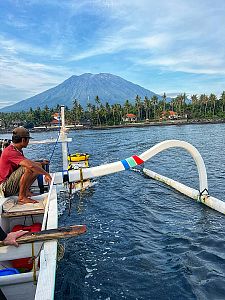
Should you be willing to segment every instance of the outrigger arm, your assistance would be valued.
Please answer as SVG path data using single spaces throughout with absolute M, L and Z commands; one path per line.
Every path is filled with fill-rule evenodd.
M 102 176 L 111 174 L 130 169 L 137 166 L 142 164 L 153 157 L 157 154 L 164 150 L 171 148 L 176 147 L 182 148 L 186 150 L 190 153 L 196 164 L 199 176 L 199 190 L 193 189 L 183 184 L 144 168 L 143 171 L 146 175 L 162 182 L 172 187 L 182 193 L 212 208 L 213 209 L 225 214 L 225 202 L 218 199 L 209 195 L 208 190 L 208 185 L 206 168 L 203 160 L 198 150 L 193 146 L 191 144 L 184 141 L 176 140 L 166 140 L 166 141 L 159 143 L 148 150 L 144 152 L 138 156 L 134 155 L 126 159 L 112 163 L 101 165 L 96 167 L 86 168 L 82 170 L 82 180 L 90 179 Z M 73 170 L 66 173 L 59 172 L 55 174 L 55 184 L 59 184 L 65 182 L 76 182 L 81 180 L 81 175 L 79 170 Z
M 137 166 L 142 164 L 153 157 L 157 154 L 166 149 L 174 147 L 178 147 L 186 149 L 192 156 L 197 166 L 198 171 L 199 175 L 199 191 L 208 190 L 207 175 L 205 165 L 203 160 L 200 154 L 196 148 L 190 144 L 184 141 L 176 140 L 166 140 L 166 141 L 159 143 L 148 150 L 139 155 L 140 156 L 134 155 L 123 160 L 112 163 L 101 165 L 100 166 L 87 168 L 82 170 L 84 180 L 98 177 L 130 169 Z M 69 182 L 75 182 L 80 180 L 80 170 L 73 170 L 68 173 L 68 178 Z M 55 183 L 57 184 L 62 183 L 63 179 L 63 174 L 59 171 L 55 176 Z M 204 192 L 205 194 L 208 192 Z

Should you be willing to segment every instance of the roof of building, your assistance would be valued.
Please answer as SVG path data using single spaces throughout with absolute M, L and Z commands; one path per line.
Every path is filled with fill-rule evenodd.
M 164 114 L 169 113 L 170 116 L 175 115 L 177 115 L 177 113 L 173 111 L 170 111 L 166 112 L 168 111 L 164 111 L 163 110 L 162 115 L 166 115 Z
M 126 114 L 126 117 L 132 118 L 137 116 L 136 115 L 131 113 L 130 114 Z
M 59 124 L 59 120 L 53 119 L 51 122 L 51 124 Z

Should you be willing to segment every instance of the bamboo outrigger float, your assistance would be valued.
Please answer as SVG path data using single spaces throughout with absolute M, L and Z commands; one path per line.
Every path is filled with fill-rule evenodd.
M 209 195 L 208 190 L 207 174 L 204 162 L 198 150 L 190 144 L 184 141 L 174 140 L 165 141 L 158 144 L 139 155 L 134 155 L 126 159 L 112 163 L 89 168 L 86 161 L 83 167 L 68 168 L 67 142 L 69 141 L 66 134 L 64 118 L 64 108 L 62 108 L 62 126 L 59 140 L 62 142 L 63 164 L 63 171 L 54 173 L 51 185 L 47 194 L 40 196 L 40 200 L 46 200 L 45 205 L 28 204 L 24 205 L 22 211 L 3 212 L 0 217 L 0 224 L 5 231 L 9 232 L 15 224 L 26 222 L 26 225 L 31 225 L 34 221 L 42 224 L 41 229 L 43 233 L 53 235 L 51 240 L 46 241 L 46 237 L 40 241 L 42 234 L 37 234 L 38 238 L 27 236 L 28 240 L 18 248 L 11 246 L 0 246 L 0 269 L 13 266 L 12 260 L 19 259 L 26 257 L 31 257 L 33 264 L 32 268 L 29 272 L 5 276 L 0 276 L 0 286 L 2 290 L 6 295 L 7 299 L 28 300 L 36 299 L 37 300 L 54 299 L 54 292 L 57 252 L 57 234 L 62 238 L 62 229 L 57 232 L 58 224 L 57 199 L 56 184 L 67 184 L 70 189 L 73 184 L 74 192 L 84 188 L 84 182 L 90 184 L 90 179 L 130 169 L 142 164 L 163 150 L 174 147 L 180 147 L 188 151 L 195 161 L 199 175 L 199 190 L 193 189 L 183 184 L 144 168 L 143 171 L 145 175 L 165 183 L 182 193 L 224 214 L 225 214 L 225 202 Z M 76 235 L 86 232 L 86 226 L 80 226 L 73 229 L 73 234 Z M 0 198 L 0 212 L 7 201 L 5 198 Z M 71 229 L 64 229 L 66 235 L 72 236 Z M 80 162 L 80 156 L 73 156 L 79 158 L 76 160 Z M 19 241 L 22 242 L 23 238 Z

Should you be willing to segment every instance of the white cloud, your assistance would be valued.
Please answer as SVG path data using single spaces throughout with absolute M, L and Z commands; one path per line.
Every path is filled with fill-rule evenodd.
M 186 51 L 186 50 L 166 56 L 164 55 L 141 59 L 138 60 L 138 63 L 144 66 L 150 66 L 159 67 L 165 70 L 173 71 L 177 71 L 196 74 L 225 74 L 224 56 L 216 56 L 212 53 L 206 52 L 205 54 L 202 49 L 197 50 L 199 51 L 194 50 Z
M 23 37 L 15 33 L 14 37 L 11 31 L 3 31 L 3 25 L 0 31 L 0 83 L 8 86 L 12 89 L 24 90 L 24 95 L 38 93 L 59 83 L 73 74 L 80 74 L 88 71 L 95 73 L 97 65 L 101 65 L 101 55 L 107 55 L 109 66 L 111 58 L 109 54 L 118 55 L 118 63 L 117 70 L 120 70 L 120 59 L 127 62 L 128 68 L 120 72 L 133 72 L 134 68 L 139 68 L 140 74 L 152 68 L 172 73 L 177 72 L 192 74 L 225 75 L 225 47 L 223 39 L 225 29 L 223 25 L 225 21 L 225 2 L 219 1 L 212 2 L 208 0 L 170 0 L 138 0 L 90 0 L 74 1 L 46 0 L 44 4 L 38 0 L 14 1 L 10 2 L 23 13 L 19 15 L 9 11 L 5 18 L 5 22 L 10 28 L 23 30 L 29 28 L 37 36 L 37 40 L 27 39 L 25 33 Z M 47 18 L 40 17 L 40 23 L 27 14 L 28 8 L 44 5 Z M 86 25 L 90 20 L 92 16 L 94 20 L 91 34 L 83 32 L 84 21 L 87 15 Z M 91 58 L 97 58 L 98 62 L 91 63 Z M 81 25 L 75 22 L 81 16 Z M 90 63 L 87 70 L 85 59 Z M 42 35 L 47 38 L 40 43 Z M 57 15 L 53 15 L 52 11 L 57 11 Z M 98 19 L 102 21 L 98 23 Z

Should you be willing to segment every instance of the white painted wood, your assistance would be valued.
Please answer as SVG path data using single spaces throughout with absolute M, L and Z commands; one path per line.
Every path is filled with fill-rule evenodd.
M 221 213 L 225 214 L 225 202 L 222 201 L 216 198 L 209 195 L 205 194 L 200 195 L 199 191 L 190 187 L 187 186 L 179 182 L 169 178 L 161 175 L 148 169 L 144 168 L 143 171 L 145 175 L 159 181 L 164 183 L 169 186 L 170 186 L 178 191 L 183 194 L 197 201 L 202 203 L 215 210 Z
M 1 288 L 4 294 L 8 300 L 30 300 L 34 299 L 35 294 L 36 290 L 36 286 L 33 281 L 33 274 L 34 273 L 30 272 L 29 273 L 25 273 L 16 275 L 12 275 L 2 278 L 3 282 L 4 280 L 5 282 L 1 283 Z M 8 285 L 7 281 L 10 281 Z M 9 278 L 12 276 L 14 278 Z
M 40 263 L 40 269 L 37 287 L 36 291 L 35 300 L 47 300 L 54 299 L 55 275 L 56 270 L 57 254 L 57 241 L 53 240 L 55 241 L 45 242 L 43 249 L 41 252 Z M 47 229 L 52 229 L 58 227 L 58 216 L 57 201 L 56 186 L 52 187 L 51 195 L 49 203 L 49 212 L 47 222 Z
M 190 144 L 184 141 L 176 140 L 167 140 L 156 145 L 139 155 L 139 158 L 144 162 L 150 159 L 157 154 L 164 150 L 174 147 L 179 147 L 184 149 L 188 151 L 192 156 L 196 164 L 198 170 L 199 178 L 199 186 L 200 192 L 208 188 L 207 175 L 205 165 L 203 160 L 200 154 L 196 148 Z M 111 174 L 126 170 L 121 160 L 116 162 L 89 168 L 82 169 L 83 177 L 84 180 Z M 80 170 L 70 170 L 69 173 L 69 182 L 75 182 L 80 180 Z M 55 176 L 55 184 L 62 183 L 62 173 L 57 172 Z
M 67 135 L 65 125 L 65 110 L 64 106 L 61 106 L 61 125 L 60 138 L 62 142 L 61 147 L 62 147 L 62 151 L 63 167 L 63 171 L 67 171 L 68 169 L 68 162 L 67 155 L 68 157 L 67 146 Z
M 41 300 L 54 299 L 55 276 L 57 257 L 57 241 L 56 240 L 43 243 L 41 242 L 34 243 L 36 256 L 39 252 L 40 248 L 43 246 L 40 256 L 40 267 L 38 281 L 37 286 L 33 284 L 33 273 L 31 272 L 22 274 L 18 274 L 4 277 L 0 277 L 0 285 L 3 289 L 4 293 L 7 295 L 9 300 L 17 299 L 26 300 L 39 299 Z M 46 229 L 58 228 L 57 194 L 55 186 L 52 181 L 44 218 L 43 219 Z M 17 248 L 13 246 L 0 247 L 0 261 L 5 262 L 9 260 L 27 257 L 32 257 L 32 249 L 31 244 L 24 244 Z M 4 200 L 2 198 L 0 204 L 3 204 Z
M 55 139 L 49 139 L 43 140 L 37 141 L 39 140 L 33 140 L 29 142 L 29 146 L 31 144 L 47 144 L 54 143 L 59 142 L 57 143 L 66 142 L 71 142 L 72 140 L 72 138 L 67 138 L 69 137 L 65 138 L 62 142 L 61 136 L 58 140 L 54 138 Z
M 31 257 L 32 255 L 32 251 L 31 244 L 22 244 L 17 248 L 13 246 L 8 246 L 0 247 L 0 266 L 2 261 L 4 265 L 4 261 L 28 257 Z M 42 244 L 42 242 L 35 242 L 34 244 L 35 254 L 36 256 L 39 251 Z M 1 276 L 0 278 L 1 280 Z
M 23 273 L 7 276 L 2 276 L 0 277 L 1 281 L 1 287 L 11 285 L 12 281 L 14 284 L 18 284 L 28 282 L 33 282 L 33 272 L 29 272 L 27 273 Z M 39 275 L 39 271 L 37 271 L 37 276 Z
M 50 242 L 45 242 L 44 247 L 44 248 L 41 252 L 41 258 L 40 256 L 41 263 L 38 281 L 35 297 L 35 300 L 50 300 L 54 299 L 55 279 L 56 268 L 57 258 L 57 241 L 52 241 Z
M 56 203 L 57 201 L 57 195 L 55 191 L 54 183 L 54 179 L 55 175 L 53 173 L 52 180 L 49 190 L 47 201 L 45 208 L 45 211 L 42 223 L 42 230 L 45 230 L 47 226 L 48 215 L 49 217 L 51 214 L 51 212 L 49 212 L 49 208 L 50 204 L 51 201 L 55 201 L 55 197 L 56 199 Z

